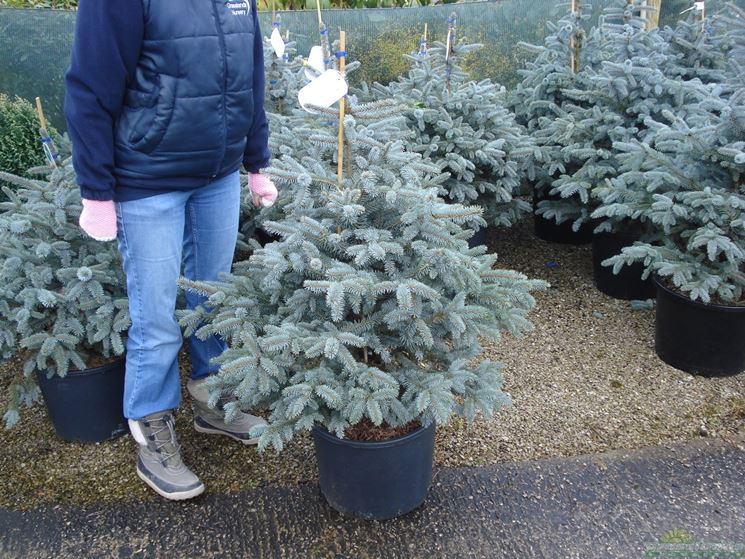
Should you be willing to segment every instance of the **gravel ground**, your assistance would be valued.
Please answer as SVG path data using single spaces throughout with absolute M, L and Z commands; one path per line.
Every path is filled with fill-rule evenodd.
M 488 347 L 485 356 L 504 362 L 505 390 L 511 394 L 514 406 L 500 411 L 494 418 L 477 420 L 472 426 L 458 420 L 439 430 L 436 460 L 439 466 L 474 466 L 503 462 L 585 454 L 615 449 L 628 449 L 707 436 L 735 439 L 745 434 L 745 375 L 719 379 L 697 378 L 664 365 L 654 354 L 654 312 L 632 310 L 628 302 L 616 301 L 599 293 L 593 286 L 590 248 L 552 245 L 534 237 L 530 219 L 511 229 L 497 232 L 491 242 L 504 267 L 517 269 L 532 277 L 549 280 L 553 288 L 539 295 L 538 307 L 531 316 L 536 329 L 519 339 L 507 338 L 500 344 Z M 19 429 L 0 431 L 0 506 L 26 509 L 42 504 L 88 504 L 96 502 L 131 501 L 154 498 L 134 473 L 135 446 L 129 437 L 90 446 L 59 442 L 46 418 L 43 405 L 25 413 Z M 259 456 L 254 447 L 244 447 L 228 439 L 197 434 L 190 428 L 191 412 L 185 405 L 177 420 L 187 463 L 201 476 L 210 492 L 235 492 L 266 483 L 289 483 L 315 479 L 315 460 L 310 436 L 298 436 L 280 456 L 271 451 Z M 0 364 L 0 405 L 4 407 L 7 382 L 18 363 Z

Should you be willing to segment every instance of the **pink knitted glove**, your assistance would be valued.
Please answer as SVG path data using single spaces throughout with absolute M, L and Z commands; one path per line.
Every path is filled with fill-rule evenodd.
M 95 240 L 102 241 L 107 241 L 114 240 L 117 235 L 117 226 L 115 206 L 113 201 L 99 201 L 82 199 L 83 209 L 79 220 L 79 224 L 83 231 Z
M 256 206 L 262 206 L 266 208 L 271 207 L 277 199 L 278 193 L 276 187 L 272 181 L 267 177 L 258 173 L 250 173 L 248 179 L 248 186 L 253 195 L 253 201 Z

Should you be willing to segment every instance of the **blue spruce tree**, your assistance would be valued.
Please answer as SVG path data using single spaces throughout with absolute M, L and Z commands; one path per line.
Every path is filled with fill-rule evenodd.
M 31 180 L 0 172 L 0 180 L 16 185 L 14 189 L 4 188 L 7 200 L 0 203 L 0 355 L 6 359 L 17 353 L 24 358 L 23 369 L 10 387 L 9 405 L 4 417 L 7 426 L 15 424 L 19 418 L 19 407 L 35 402 L 39 393 L 33 376 L 35 372 L 65 376 L 69 370 L 81 370 L 100 360 L 123 354 L 130 322 L 125 280 L 115 244 L 95 241 L 83 233 L 78 224 L 81 207 L 80 194 L 69 158 L 50 174 L 48 180 Z
M 403 140 L 384 141 L 356 116 L 377 111 L 361 105 L 352 109 L 344 124 L 353 163 L 339 183 L 330 162 L 336 155 L 336 129 L 328 129 L 305 140 L 317 148 L 312 157 L 281 156 L 267 171 L 289 194 L 277 218 L 263 225 L 280 239 L 258 250 L 219 282 L 201 283 L 182 281 L 184 287 L 209 296 L 204 306 L 180 316 L 187 333 L 218 333 L 228 339 L 229 349 L 219 358 L 220 372 L 211 382 L 213 403 L 228 393 L 238 400 L 227 407 L 227 418 L 238 408 L 269 407 L 269 427 L 261 433 L 260 448 L 281 448 L 295 433 L 321 424 L 342 438 L 349 427 L 368 420 L 376 425 L 400 426 L 416 421 L 445 423 L 456 410 L 472 420 L 478 411 L 488 415 L 510 400 L 501 390 L 500 365 L 489 361 L 473 362 L 482 352 L 480 339 L 498 341 L 503 331 L 516 334 L 530 327 L 526 315 L 535 302 L 531 292 L 543 286 L 514 271 L 495 269 L 496 256 L 468 247 L 469 228 L 482 223 L 481 208 L 448 203 L 438 197 L 441 186 L 439 167 L 406 150 Z
M 519 197 L 523 179 L 535 175 L 533 142 L 506 106 L 506 90 L 488 79 L 477 82 L 469 79 L 458 63 L 465 55 L 479 49 L 481 45 L 466 43 L 456 37 L 456 15 L 452 14 L 449 20 L 449 40 L 445 43 L 439 41 L 428 47 L 423 46 L 417 54 L 406 55 L 412 66 L 409 73 L 386 86 L 376 84 L 370 89 L 373 97 L 379 99 L 395 99 L 412 110 L 406 115 L 413 135 L 408 144 L 412 150 L 433 161 L 450 176 L 443 186 L 441 194 L 447 199 L 461 204 L 477 204 L 484 208 L 484 216 L 489 224 L 511 226 L 530 210 L 530 205 Z
M 692 299 L 708 303 L 743 304 L 745 287 L 745 83 L 738 58 L 733 55 L 730 78 L 726 84 L 704 84 L 697 78 L 679 82 L 683 97 L 691 99 L 689 103 L 664 109 L 662 113 L 648 116 L 643 123 L 649 132 L 645 140 L 633 139 L 615 144 L 621 163 L 621 174 L 612 183 L 618 194 L 606 197 L 603 213 L 616 219 L 622 216 L 652 225 L 656 234 L 646 241 L 634 244 L 606 263 L 617 268 L 635 262 L 643 262 L 647 274 L 653 273 Z M 730 6 L 730 17 L 723 18 L 723 22 L 730 25 L 729 36 L 735 54 L 745 46 L 742 18 L 745 14 L 742 9 Z

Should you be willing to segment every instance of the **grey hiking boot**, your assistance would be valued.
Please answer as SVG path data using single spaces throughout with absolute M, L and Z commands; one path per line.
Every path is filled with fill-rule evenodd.
M 170 500 L 182 500 L 192 498 L 204 492 L 204 484 L 186 467 L 181 458 L 180 447 L 176 437 L 173 417 L 170 412 L 160 412 L 146 417 L 140 420 L 129 420 L 130 431 L 139 445 L 137 473 L 142 480 L 160 495 Z
M 214 410 L 208 406 L 209 394 L 207 387 L 202 383 L 207 379 L 189 380 L 187 387 L 192 399 L 194 414 L 194 426 L 197 431 L 203 433 L 225 435 L 246 444 L 252 445 L 258 443 L 258 438 L 251 438 L 250 433 L 251 428 L 258 425 L 266 425 L 266 421 L 262 418 L 239 411 L 230 423 L 224 422 L 223 407 L 229 400 L 221 399 Z

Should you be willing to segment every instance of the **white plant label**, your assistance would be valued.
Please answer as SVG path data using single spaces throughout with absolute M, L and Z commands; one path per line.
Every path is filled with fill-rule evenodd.
M 318 75 L 323 73 L 326 70 L 324 58 L 323 47 L 317 45 L 312 47 L 307 60 L 307 64 L 312 70 L 306 69 L 305 73 L 307 80 L 313 81 Z M 311 71 L 315 70 L 315 72 Z
M 278 58 L 282 58 L 285 52 L 285 43 L 278 28 L 276 26 L 272 32 L 270 40 L 273 49 L 275 53 Z
M 324 72 L 317 78 L 308 84 L 299 91 L 298 96 L 299 103 L 302 108 L 309 112 L 314 112 L 307 107 L 312 106 L 326 108 L 330 107 L 344 97 L 348 91 L 348 85 L 343 75 L 338 70 L 330 69 Z

